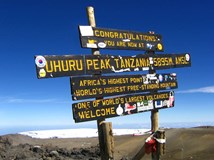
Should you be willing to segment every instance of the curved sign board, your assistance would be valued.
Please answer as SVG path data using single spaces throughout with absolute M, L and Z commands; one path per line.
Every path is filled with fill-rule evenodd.
M 76 123 L 77 122 L 82 122 L 86 121 L 97 120 L 101 118 L 108 118 L 121 116 L 130 115 L 142 112 L 150 111 L 156 109 L 160 109 L 174 107 L 174 93 L 175 92 L 172 91 L 168 92 L 163 92 L 151 94 L 136 94 L 106 99 L 100 99 L 92 101 L 82 102 L 72 104 L 73 113 L 73 117 Z

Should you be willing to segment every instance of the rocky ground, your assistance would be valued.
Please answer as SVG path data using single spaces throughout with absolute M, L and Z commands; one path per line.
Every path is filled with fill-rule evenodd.
M 12 135 L 0 136 L 0 160 L 82 160 L 96 160 L 100 159 L 100 155 L 98 143 L 98 138 L 71 138 L 63 139 L 59 138 L 49 139 L 37 139 L 17 134 Z M 161 157 L 161 160 L 213 160 L 214 154 L 214 127 L 201 127 L 200 128 L 180 129 L 174 129 L 166 130 L 167 143 L 166 144 L 166 151 L 165 155 Z M 136 136 L 128 135 L 126 136 L 115 136 L 114 139 L 115 144 L 114 155 L 114 160 L 151 160 L 151 155 L 144 154 L 144 148 L 143 148 L 145 140 L 149 135 L 140 136 Z
M 50 145 L 52 144 L 46 145 L 34 145 L 26 143 L 24 144 L 13 145 L 12 139 L 9 138 L 12 136 L 17 136 L 15 135 L 12 135 L 8 136 L 0 137 L 0 159 L 5 160 L 75 160 L 79 159 L 98 160 L 100 156 L 100 155 L 98 146 L 94 146 L 83 148 L 72 148 L 74 149 L 60 148 L 61 147 Z

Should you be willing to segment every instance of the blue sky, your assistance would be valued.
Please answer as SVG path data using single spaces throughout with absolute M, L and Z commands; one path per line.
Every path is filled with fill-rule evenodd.
M 0 126 L 21 126 L 68 125 L 78 127 L 92 125 L 96 125 L 96 121 L 79 124 L 74 124 L 71 107 L 72 102 L 70 90 L 69 77 L 49 79 L 37 79 L 34 59 L 34 55 L 38 55 L 91 54 L 90 49 L 83 49 L 80 45 L 78 29 L 78 25 L 88 25 L 86 10 L 86 6 L 93 6 L 95 10 L 95 15 L 97 27 L 146 32 L 151 30 L 162 35 L 165 50 L 164 53 L 184 53 L 189 52 L 192 58 L 192 67 L 184 68 L 180 68 L 158 71 L 158 73 L 168 73 L 173 72 L 177 73 L 179 88 L 175 90 L 176 94 L 176 100 L 175 107 L 171 109 L 159 110 L 159 116 L 160 122 L 204 122 L 213 121 L 213 115 L 214 109 L 212 100 L 214 97 L 214 78 L 213 71 L 214 65 L 213 61 L 214 57 L 213 51 L 214 23 L 214 2 L 206 0 L 200 1 L 199 0 L 191 1 L 181 0 L 177 1 L 165 0 L 161 1 L 155 0 L 151 1 L 147 0 L 127 0 L 89 1 L 84 0 L 78 1 L 61 0 L 27 1 L 21 0 L 17 1 L 7 0 L 0 0 L 0 47 L 1 61 L 0 66 L 1 70 L 0 89 Z M 150 123 L 150 112 L 117 118 L 106 119 L 114 124 L 133 123 Z M 101 54 L 126 54 L 133 55 L 143 53 L 145 51 L 105 50 L 101 50 Z

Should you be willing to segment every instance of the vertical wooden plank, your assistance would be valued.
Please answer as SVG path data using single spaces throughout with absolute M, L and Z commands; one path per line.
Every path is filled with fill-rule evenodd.
M 165 154 L 165 142 L 159 142 L 157 146 L 158 152 L 160 157 L 161 156 Z M 165 131 L 163 130 L 158 130 L 157 133 L 157 139 L 159 139 L 163 141 L 165 140 Z
M 104 134 L 105 130 L 104 132 L 102 125 L 104 124 L 105 120 L 106 119 L 101 119 L 97 120 L 98 135 L 99 145 L 100 150 L 101 160 L 107 160 L 105 159 L 107 154 L 106 153 L 106 147 L 105 143 Z
M 158 109 L 155 109 L 151 111 L 151 130 L 154 132 L 158 130 L 159 126 L 158 121 L 159 123 L 159 113 Z
M 105 119 L 103 118 L 98 120 L 97 121 L 98 134 L 99 144 L 100 148 L 101 160 L 106 160 L 107 155 L 106 151 L 107 151 L 106 149 L 104 137 L 104 134 L 106 134 L 101 125 L 105 122 Z M 96 27 L 96 23 L 95 19 L 94 8 L 90 6 L 88 8 L 87 6 L 87 11 L 88 21 L 89 25 L 93 27 Z M 100 55 L 100 53 L 99 49 L 92 49 L 92 54 L 95 55 Z M 101 99 L 104 97 L 98 97 L 100 98 L 95 98 L 97 99 Z M 99 75 L 95 75 L 95 76 L 99 76 L 102 74 L 97 74 Z
M 104 139 L 106 143 L 105 144 L 105 150 L 106 148 L 105 155 L 106 153 L 105 158 L 106 160 L 110 160 L 114 159 L 114 141 L 113 137 L 112 124 L 111 122 L 104 122 L 106 123 L 102 123 L 102 127 L 104 132 Z
M 95 19 L 94 8 L 90 6 L 88 8 L 87 6 L 87 11 L 88 21 L 89 25 L 93 27 L 96 27 L 96 23 Z M 94 48 L 96 49 L 92 49 L 92 54 L 95 55 L 100 55 L 100 53 L 99 49 L 98 49 Z
M 151 111 L 151 130 L 154 132 L 156 132 L 158 129 L 159 128 L 158 123 L 159 123 L 158 120 L 158 114 L 159 116 L 158 112 L 159 113 L 158 109 L 155 109 Z M 155 153 L 152 152 L 152 160 L 159 160 L 159 156 L 157 152 Z M 155 74 L 156 72 L 156 70 L 152 69 L 154 70 L 149 70 L 149 74 Z M 148 54 L 153 55 L 156 53 L 153 51 L 148 51 Z M 154 92 L 149 92 L 152 94 L 157 93 L 157 91 L 152 91 Z M 154 34 L 154 31 L 149 31 L 150 34 Z M 154 101 L 153 104 L 154 106 Z
M 88 21 L 89 25 L 93 27 L 96 27 L 96 23 L 94 13 L 94 8 L 90 6 L 88 8 L 87 6 L 87 11 Z

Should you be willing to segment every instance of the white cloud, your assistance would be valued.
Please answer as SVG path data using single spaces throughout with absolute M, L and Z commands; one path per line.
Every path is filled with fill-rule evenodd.
M 204 87 L 196 89 L 185 90 L 183 91 L 179 91 L 176 93 L 214 93 L 214 86 L 207 86 L 209 87 Z
M 0 97 L 0 103 L 69 103 L 66 101 L 64 101 L 56 99 L 32 99 L 24 98 L 8 97 Z

